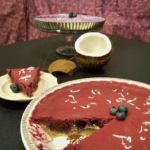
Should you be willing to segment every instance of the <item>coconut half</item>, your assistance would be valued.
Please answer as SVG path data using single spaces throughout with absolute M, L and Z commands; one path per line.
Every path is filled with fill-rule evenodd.
M 107 63 L 110 59 L 111 58 L 113 53 L 112 46 L 110 39 L 105 35 L 101 33 L 97 32 L 90 32 L 82 35 L 76 40 L 75 45 L 75 49 L 76 53 L 75 57 L 77 61 L 81 68 L 86 69 L 99 69 Z

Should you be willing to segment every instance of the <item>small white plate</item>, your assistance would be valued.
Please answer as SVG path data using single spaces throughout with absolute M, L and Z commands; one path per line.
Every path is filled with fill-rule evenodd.
M 53 74 L 43 72 L 41 71 L 40 81 L 39 81 L 37 90 L 34 92 L 32 97 L 29 97 L 25 95 L 21 92 L 20 93 L 16 93 L 12 92 L 11 88 L 10 90 L 10 85 L 12 84 L 8 75 L 7 74 L 0 77 L 0 97 L 7 100 L 16 101 L 24 102 L 25 101 L 29 101 L 35 98 L 41 94 L 43 92 L 51 87 L 56 86 L 54 85 L 58 85 L 57 80 L 57 78 L 52 75 Z

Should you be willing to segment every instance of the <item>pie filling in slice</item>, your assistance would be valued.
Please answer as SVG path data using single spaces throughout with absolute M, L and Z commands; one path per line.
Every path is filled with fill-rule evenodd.
M 112 118 L 85 118 L 74 120 L 56 120 L 48 118 L 40 118 L 36 120 L 36 119 L 31 118 L 32 121 L 40 126 L 44 131 L 45 132 L 52 138 L 60 137 L 63 136 L 67 137 L 67 140 L 69 140 L 70 144 L 74 144 L 78 143 L 84 138 L 89 136 L 97 130 L 101 129 L 102 128 L 111 121 L 114 119 Z

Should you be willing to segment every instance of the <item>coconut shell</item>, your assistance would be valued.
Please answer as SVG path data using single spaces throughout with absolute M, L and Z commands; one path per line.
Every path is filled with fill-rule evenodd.
M 82 69 L 87 70 L 98 70 L 102 68 L 102 67 L 108 63 L 111 58 L 113 54 L 113 49 L 111 49 L 111 51 L 107 54 L 103 56 L 99 57 L 86 56 L 81 54 L 80 54 L 76 51 L 75 57 L 77 62 Z
M 82 35 L 76 40 L 75 45 L 75 53 L 76 51 L 75 57 L 77 62 L 82 69 L 87 70 L 97 70 L 101 69 L 104 65 L 106 65 L 111 58 L 113 54 L 112 42 L 111 41 L 107 36 L 101 33 L 96 32 L 92 32 L 90 33 L 86 33 Z M 100 53 L 100 51 L 96 54 L 98 55 L 92 55 L 92 53 L 88 53 L 89 49 L 90 46 L 92 52 L 93 47 L 96 46 L 97 42 L 99 42 L 100 42 L 98 38 L 102 38 L 103 40 L 107 41 L 107 44 L 109 44 L 109 49 L 105 49 L 107 50 L 105 54 L 104 52 L 103 55 L 99 55 Z M 86 41 L 84 44 L 85 44 L 85 47 L 84 46 L 83 52 L 88 52 L 86 53 L 82 53 L 83 43 L 82 43 L 82 46 L 81 45 L 81 42 L 85 41 L 84 40 Z M 98 40 L 94 43 L 95 40 L 93 36 L 95 36 Z M 101 45 L 98 45 L 99 50 L 102 50 L 101 49 Z M 90 41 L 88 38 L 88 44 L 87 41 L 87 36 L 89 39 L 90 35 L 91 37 Z M 80 48 L 79 45 L 81 46 L 81 47 Z M 86 47 L 87 45 L 89 46 L 87 47 Z
M 53 63 L 49 65 L 48 69 L 49 73 L 58 72 L 62 72 L 69 75 L 70 76 L 72 76 L 74 72 L 75 67 L 76 69 L 76 64 L 73 62 L 68 60 L 62 59 L 60 59 L 53 62 Z

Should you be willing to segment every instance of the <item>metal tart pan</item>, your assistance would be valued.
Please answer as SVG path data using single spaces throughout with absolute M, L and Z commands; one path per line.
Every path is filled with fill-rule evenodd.
M 100 29 L 102 29 L 102 28 L 104 24 L 105 20 L 104 20 L 100 22 L 76 22 L 72 23 L 68 22 L 48 22 L 40 21 L 34 18 L 35 19 L 33 19 L 36 26 L 39 30 L 44 32 L 59 33 L 84 33 L 88 31 Z

